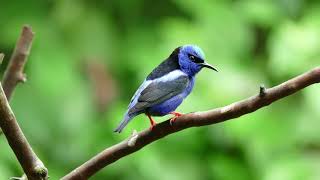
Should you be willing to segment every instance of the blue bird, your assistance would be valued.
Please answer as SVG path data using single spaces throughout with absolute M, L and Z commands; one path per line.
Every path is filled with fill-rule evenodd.
M 120 133 L 127 124 L 136 116 L 143 113 L 147 115 L 151 124 L 151 130 L 156 124 L 151 116 L 163 116 L 169 114 L 173 114 L 174 116 L 171 120 L 172 123 L 177 117 L 182 115 L 181 113 L 175 112 L 176 108 L 180 105 L 185 98 L 189 95 L 193 88 L 195 80 L 195 75 L 204 67 L 217 71 L 217 69 L 211 65 L 205 62 L 204 58 L 205 58 L 203 51 L 196 45 L 185 45 L 177 48 L 173 51 L 169 57 L 165 60 L 151 72 L 140 86 L 133 96 L 122 121 L 115 131 Z

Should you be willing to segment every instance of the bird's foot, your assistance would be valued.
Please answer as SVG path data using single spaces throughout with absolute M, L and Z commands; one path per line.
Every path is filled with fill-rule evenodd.
M 170 125 L 172 125 L 177 118 L 183 115 L 182 113 L 176 112 L 171 112 L 170 114 L 174 115 L 175 116 L 171 118 L 170 121 Z
M 149 128 L 152 132 L 153 129 L 156 125 L 155 121 L 154 124 L 153 122 Z
M 154 121 L 150 115 L 146 114 L 148 117 L 150 121 L 151 126 L 150 127 L 150 128 L 148 129 L 153 130 L 154 126 L 156 126 L 156 122 Z
M 177 112 L 171 112 L 170 114 L 174 115 L 176 117 L 182 116 L 184 114 Z

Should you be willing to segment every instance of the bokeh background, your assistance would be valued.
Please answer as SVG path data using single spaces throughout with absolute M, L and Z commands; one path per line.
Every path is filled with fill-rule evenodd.
M 276 85 L 292 77 L 319 65 L 320 60 L 320 0 L 227 0 L 223 1 L 203 0 L 192 1 L 184 0 L 104 0 L 31 0 L 27 1 L 15 0 L 0 0 L 0 51 L 7 54 L 1 69 L 3 73 L 24 23 L 31 25 L 35 34 L 32 50 L 26 66 L 28 82 L 16 88 L 11 104 L 17 118 L 25 134 L 36 152 L 48 167 L 50 179 L 58 179 L 100 151 L 128 137 L 134 129 L 140 131 L 149 127 L 149 122 L 145 116 L 136 117 L 121 134 L 113 133 L 113 129 L 118 125 L 131 97 L 139 85 L 151 70 L 170 54 L 175 47 L 185 44 L 197 44 L 205 51 L 208 62 L 217 66 L 220 73 L 204 70 L 198 75 L 196 85 L 192 93 L 178 109 L 182 112 L 192 112 L 220 107 L 258 93 L 259 85 L 262 83 L 269 87 Z M 320 107 L 320 87 L 316 85 L 258 111 L 234 120 L 211 126 L 188 129 L 160 140 L 131 155 L 120 160 L 96 174 L 92 179 L 153 180 L 297 180 L 320 180 L 320 135 L 319 131 Z M 0 139 L 0 180 L 22 175 L 21 168 L 3 136 Z M 157 120 L 166 120 L 168 116 Z

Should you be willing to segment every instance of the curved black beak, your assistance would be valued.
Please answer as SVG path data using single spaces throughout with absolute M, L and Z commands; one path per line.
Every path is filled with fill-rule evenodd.
M 217 72 L 219 71 L 216 69 L 216 68 L 209 64 L 205 62 L 204 62 L 200 64 L 202 65 L 200 66 L 205 67 L 211 69 Z

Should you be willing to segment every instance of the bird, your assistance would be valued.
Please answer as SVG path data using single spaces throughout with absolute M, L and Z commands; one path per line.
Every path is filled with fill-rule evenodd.
M 200 46 L 188 44 L 175 48 L 174 50 L 167 59 L 166 59 L 151 72 L 137 90 L 133 96 L 130 102 L 122 120 L 119 125 L 114 131 L 120 133 L 133 118 L 141 114 L 145 114 L 149 119 L 151 124 L 150 129 L 152 130 L 156 123 L 151 116 L 162 116 L 171 114 L 175 117 L 171 118 L 170 123 L 174 122 L 176 118 L 184 114 L 175 111 L 176 109 L 191 92 L 194 86 L 196 74 L 203 68 L 208 68 L 218 72 L 216 68 L 205 61 L 205 55 Z

